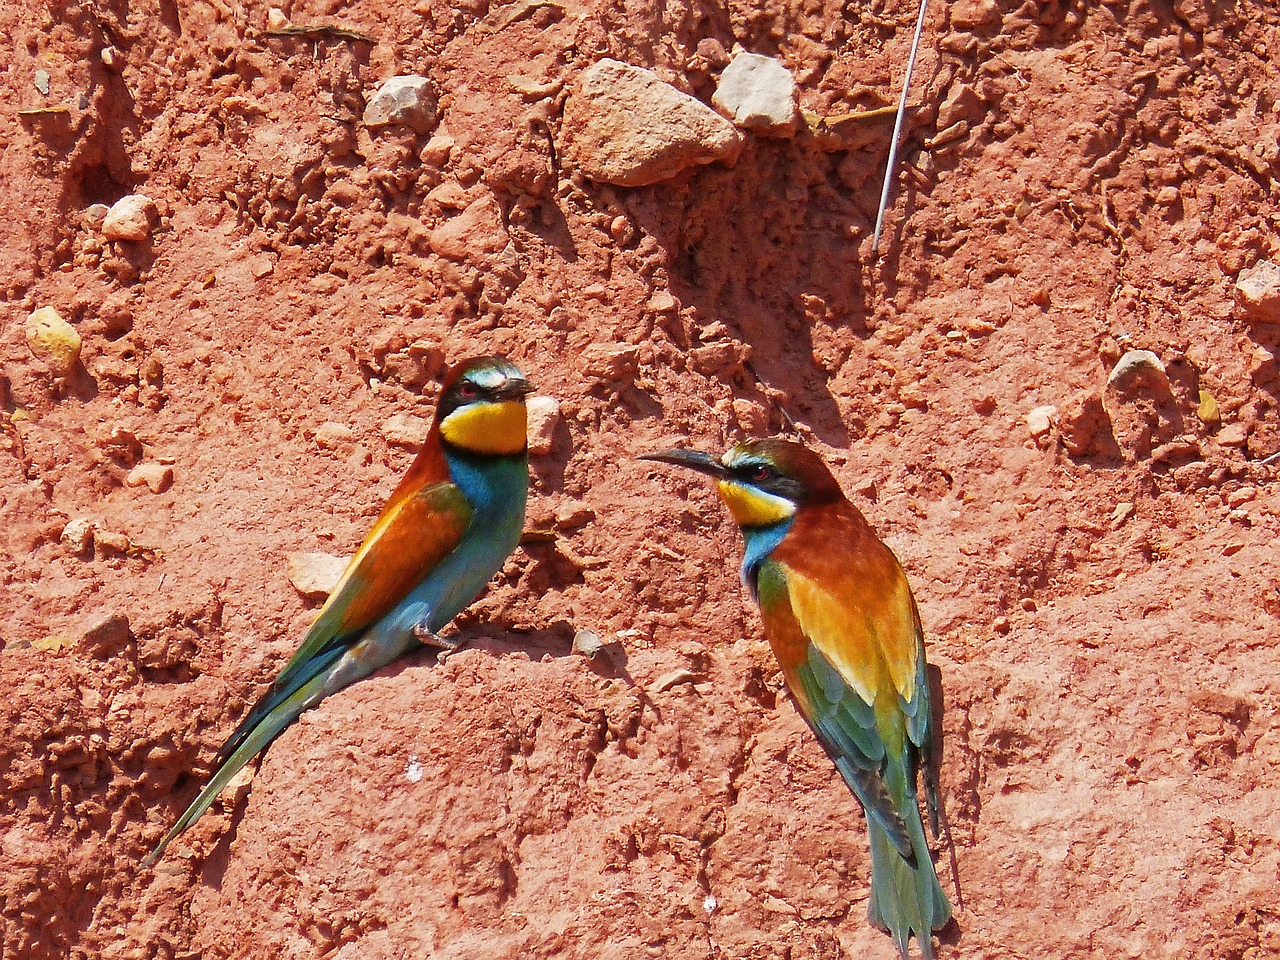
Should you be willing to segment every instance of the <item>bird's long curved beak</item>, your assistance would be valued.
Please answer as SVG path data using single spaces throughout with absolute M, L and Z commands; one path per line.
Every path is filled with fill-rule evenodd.
M 685 467 L 719 479 L 729 476 L 729 471 L 717 458 L 710 454 L 694 450 L 668 449 L 640 455 L 638 459 L 665 463 Z

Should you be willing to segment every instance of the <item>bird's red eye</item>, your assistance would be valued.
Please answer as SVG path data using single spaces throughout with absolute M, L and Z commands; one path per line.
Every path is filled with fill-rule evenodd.
M 476 397 L 478 393 L 476 386 L 472 383 L 468 381 L 464 381 L 459 387 L 459 395 L 466 399 L 472 399 Z
M 767 465 L 759 464 L 752 469 L 751 478 L 756 481 L 763 481 L 768 479 L 771 473 L 770 469 Z

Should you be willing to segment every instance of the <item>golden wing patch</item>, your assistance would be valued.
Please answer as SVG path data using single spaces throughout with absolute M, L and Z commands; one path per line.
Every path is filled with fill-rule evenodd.
M 906 580 L 900 577 L 887 594 L 859 595 L 857 591 L 837 596 L 813 579 L 788 568 L 786 575 L 792 610 L 804 633 L 865 703 L 874 705 L 877 694 L 891 686 L 909 704 L 915 695 L 919 648 L 915 617 Z

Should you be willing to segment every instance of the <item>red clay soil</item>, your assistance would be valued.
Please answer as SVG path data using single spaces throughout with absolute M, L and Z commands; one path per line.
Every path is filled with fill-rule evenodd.
M 0 6 L 1 293 L 0 536 L 0 928 L 4 958 L 893 958 L 891 940 L 865 923 L 868 857 L 860 812 L 788 700 L 737 572 L 739 537 L 705 482 L 632 459 L 672 442 L 713 448 L 795 423 L 901 558 L 914 585 L 943 689 L 944 787 L 964 901 L 939 956 L 1256 959 L 1280 955 L 1280 472 L 1262 461 L 1280 449 L 1280 326 L 1247 321 L 1232 300 L 1239 271 L 1280 255 L 1280 10 L 1261 0 L 934 3 L 883 256 L 868 250 L 889 125 L 849 119 L 786 141 L 749 136 L 740 160 L 634 190 L 594 184 L 560 162 L 563 103 L 580 71 L 605 56 L 647 68 L 706 103 L 734 45 L 784 61 L 809 115 L 832 118 L 894 101 L 916 11 L 913 1 L 641 4 L 635 0 L 297 3 L 283 10 L 294 25 L 334 24 L 354 33 L 269 34 L 267 7 L 230 1 L 17 3 Z M 413 453 L 387 425 L 397 413 L 430 417 L 442 362 L 481 352 L 508 353 L 563 408 L 550 453 L 533 461 L 529 537 L 459 626 L 475 645 L 441 664 L 424 651 L 330 698 L 278 738 L 248 786 L 231 792 L 150 871 L 137 864 L 193 795 L 215 749 L 294 649 L 316 607 L 289 584 L 287 553 L 353 551 Z M 385 77 L 427 75 L 441 93 L 436 133 L 362 125 L 364 104 Z M 61 379 L 27 346 L 27 314 L 53 306 L 83 338 L 81 364 Z M 136 192 L 156 201 L 149 239 L 105 242 L 86 208 Z M 1168 389 L 1106 389 L 1110 369 L 1129 349 L 1152 350 L 1166 369 Z M 590 629 L 609 645 L 594 661 L 569 653 L 573 634 Z

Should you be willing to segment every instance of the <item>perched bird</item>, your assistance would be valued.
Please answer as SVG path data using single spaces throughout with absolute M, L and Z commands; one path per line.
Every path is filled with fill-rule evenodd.
M 457 644 L 435 635 L 477 596 L 517 544 L 523 529 L 528 483 L 525 398 L 533 389 L 520 370 L 503 357 L 481 357 L 460 363 L 447 375 L 434 421 L 419 454 L 393 493 L 290 661 L 219 751 L 214 775 L 142 865 L 149 866 L 158 860 L 169 843 L 197 820 L 232 777 L 302 713 L 323 699 L 423 644 L 449 649 Z
M 766 633 L 795 702 L 866 814 L 871 854 L 870 923 L 890 933 L 904 960 L 913 933 L 926 960 L 933 958 L 931 933 L 951 917 L 951 907 L 939 884 L 924 833 L 917 798 L 917 769 L 922 768 L 933 834 L 938 835 L 938 780 L 932 762 L 933 734 L 922 632 L 916 605 L 899 562 L 841 490 L 823 460 L 803 446 L 779 438 L 740 442 L 719 459 L 702 452 L 671 449 L 648 454 L 640 458 L 683 466 L 711 476 L 745 538 L 742 578 L 759 606 Z

